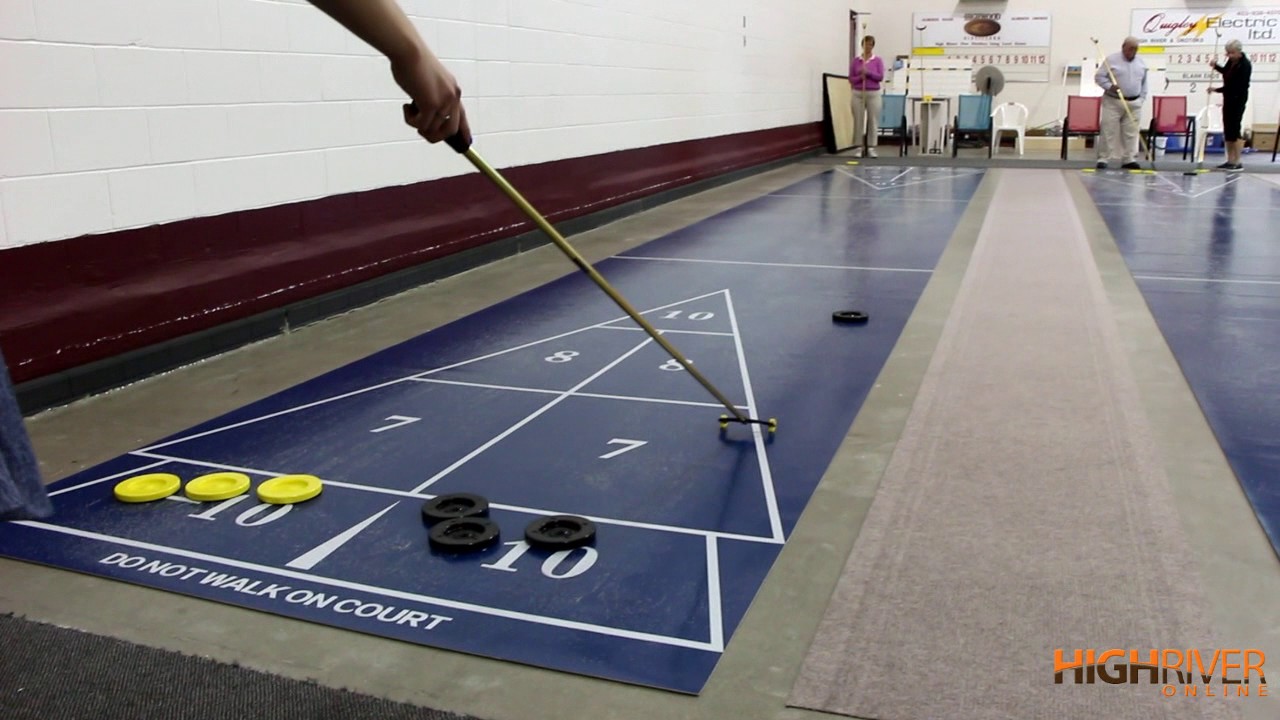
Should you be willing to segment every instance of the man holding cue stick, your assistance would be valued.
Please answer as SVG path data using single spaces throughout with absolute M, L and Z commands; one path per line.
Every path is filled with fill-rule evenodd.
M 1105 57 L 1095 74 L 1095 82 L 1104 92 L 1101 114 L 1101 127 L 1104 149 L 1099 155 L 1097 165 L 1099 169 L 1107 168 L 1111 160 L 1119 161 L 1124 170 L 1141 170 L 1137 159 L 1140 137 L 1137 115 L 1148 94 L 1148 73 L 1146 65 L 1137 55 L 1139 41 L 1132 36 L 1124 40 L 1121 51 Z

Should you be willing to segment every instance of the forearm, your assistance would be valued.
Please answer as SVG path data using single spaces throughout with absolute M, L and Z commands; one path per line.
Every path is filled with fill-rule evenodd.
M 416 29 L 395 0 L 308 0 L 314 5 L 394 62 L 412 63 L 428 51 Z
M 426 140 L 433 143 L 446 140 L 460 153 L 472 142 L 469 126 L 461 99 L 462 91 L 456 79 L 425 44 L 416 28 L 395 0 L 308 0 L 311 4 L 327 14 L 348 30 L 388 58 L 393 80 L 406 94 L 410 102 L 404 104 L 404 120 Z

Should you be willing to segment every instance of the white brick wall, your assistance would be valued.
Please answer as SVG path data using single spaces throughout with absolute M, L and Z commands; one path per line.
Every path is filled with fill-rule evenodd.
M 0 178 L 42 175 L 54 172 L 53 146 L 50 134 L 48 111 L 7 111 L 0 114 L 0 142 L 4 142 L 4 152 L 0 156 Z
M 117 168 L 151 164 L 146 109 L 105 109 L 80 109 L 49 111 L 47 115 L 54 156 L 55 171 L 60 173 Z
M 97 232 L 114 225 L 109 193 L 107 173 L 69 173 L 44 175 L 4 182 L 3 193 L 7 239 L 12 244 L 24 244 L 23 239 L 44 236 L 62 238 Z
M 0 37 L 11 39 L 30 39 L 36 37 L 36 27 L 34 11 L 34 6 L 32 0 L 0 0 Z
M 192 217 L 199 214 L 195 188 L 194 164 L 169 164 L 149 167 L 124 169 L 108 174 L 111 207 L 116 223 L 127 226 L 143 225 Z
M 0 0 L 0 248 L 474 172 L 468 163 L 445 147 L 424 144 L 399 120 L 402 99 L 383 58 L 303 0 Z M 847 3 L 815 0 L 400 0 L 421 33 L 463 85 L 478 149 L 495 166 L 504 167 L 819 120 L 821 73 L 844 71 Z

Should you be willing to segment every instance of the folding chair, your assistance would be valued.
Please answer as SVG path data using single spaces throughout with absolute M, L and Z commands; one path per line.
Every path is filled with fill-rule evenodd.
M 1154 96 L 1153 114 L 1149 127 L 1146 132 L 1149 159 L 1154 162 L 1156 153 L 1156 138 L 1181 135 L 1183 139 L 1183 159 L 1185 160 L 1191 148 L 1192 140 L 1195 135 L 1196 118 L 1187 114 L 1187 98 L 1183 96 Z
M 1100 118 L 1102 102 L 1101 97 L 1071 95 L 1067 99 L 1067 114 L 1063 124 L 1061 154 L 1061 159 L 1065 161 L 1068 157 L 1068 142 L 1070 137 L 1081 136 L 1097 138 L 1101 133 Z
M 979 134 L 992 135 L 992 125 L 991 96 L 983 94 L 973 95 L 962 95 L 958 97 L 957 113 L 950 133 L 953 158 L 958 155 L 959 139 L 961 135 Z
M 989 148 L 989 157 L 993 156 L 1002 133 L 1007 132 L 1016 132 L 1016 148 L 1019 155 L 1024 155 L 1025 145 L 1026 125 L 1029 114 L 1028 108 L 1023 104 L 1016 102 L 1006 102 L 996 107 L 991 116 L 992 130 L 991 142 Z
M 907 94 L 882 94 L 882 105 L 878 123 L 878 136 L 887 136 L 899 138 L 899 156 L 906 156 L 908 147 L 907 110 Z

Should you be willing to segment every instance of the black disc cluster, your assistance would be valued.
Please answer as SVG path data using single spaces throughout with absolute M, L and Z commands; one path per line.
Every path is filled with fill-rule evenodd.
M 493 546 L 500 539 L 500 529 L 497 523 L 489 517 L 489 503 L 485 497 L 469 493 L 439 495 L 423 504 L 422 511 L 424 522 L 430 526 L 429 539 L 431 546 L 438 550 L 451 553 L 474 552 Z M 557 551 L 580 547 L 593 541 L 596 533 L 596 525 L 586 518 L 570 515 L 556 515 L 537 518 L 525 527 L 525 541 L 532 547 Z

